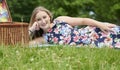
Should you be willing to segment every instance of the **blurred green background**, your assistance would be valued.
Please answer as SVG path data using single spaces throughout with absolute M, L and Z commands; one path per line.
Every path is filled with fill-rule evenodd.
M 55 19 L 58 16 L 64 15 L 68 16 L 77 17 L 87 17 L 95 19 L 99 21 L 106 22 L 110 22 L 116 24 L 118 24 L 119 26 L 120 20 L 120 0 L 7 0 L 7 1 L 10 11 L 13 21 L 28 22 L 28 24 L 31 16 L 31 14 L 32 12 L 35 7 L 39 6 L 43 6 L 50 10 L 53 14 Z

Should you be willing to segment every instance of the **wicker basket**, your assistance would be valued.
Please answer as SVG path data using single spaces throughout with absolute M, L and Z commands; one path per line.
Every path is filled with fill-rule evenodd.
M 27 44 L 29 40 L 28 29 L 28 23 L 16 22 L 0 22 L 0 44 L 8 44 L 6 45 L 11 44 L 13 45 L 18 43 L 23 44 Z

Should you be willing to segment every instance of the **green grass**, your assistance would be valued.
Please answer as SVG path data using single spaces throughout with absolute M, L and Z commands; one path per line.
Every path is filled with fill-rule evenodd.
M 47 47 L 31 47 L 33 48 L 23 46 L 19 46 L 17 45 L 13 47 L 14 46 L 5 46 L 1 45 L 0 48 L 0 70 L 119 70 L 120 68 L 120 51 L 119 49 L 103 48 L 94 48 L 84 47 L 80 48 L 76 47 L 65 47 L 61 46 Z

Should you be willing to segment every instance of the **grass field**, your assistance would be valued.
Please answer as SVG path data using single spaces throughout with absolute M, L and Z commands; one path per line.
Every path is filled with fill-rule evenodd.
M 14 46 L 5 46 L 1 45 L 0 48 L 0 70 L 119 70 L 120 68 L 120 51 L 119 49 L 103 48 L 97 48 L 81 47 L 82 48 L 74 47 L 65 46 L 67 47 L 60 46 L 46 47 L 33 47 L 19 46 L 18 45 Z

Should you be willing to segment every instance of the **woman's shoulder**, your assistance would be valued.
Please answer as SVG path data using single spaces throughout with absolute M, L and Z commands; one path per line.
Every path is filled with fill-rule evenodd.
M 53 20 L 53 22 L 54 24 L 59 23 L 65 23 L 64 18 L 68 16 L 60 16 L 56 18 Z
M 54 19 L 53 22 L 55 24 L 63 23 L 65 21 L 57 20 L 59 19 Z
M 60 16 L 54 19 L 57 19 L 55 20 L 63 21 L 67 18 L 71 18 L 68 16 Z

